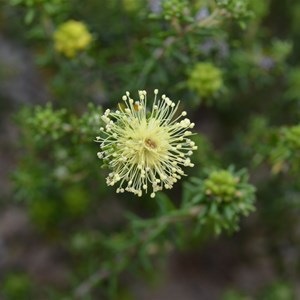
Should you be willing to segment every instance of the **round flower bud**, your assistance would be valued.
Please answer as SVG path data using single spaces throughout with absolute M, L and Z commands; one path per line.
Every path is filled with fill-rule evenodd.
M 223 88 L 223 83 L 222 74 L 221 70 L 210 63 L 204 62 L 202 63 L 197 63 L 192 70 L 189 77 L 188 82 L 188 86 L 193 90 L 198 93 L 198 95 L 205 98 L 212 96 Z
M 73 58 L 78 52 L 83 50 L 87 48 L 90 44 L 92 40 L 92 36 L 89 32 L 85 24 L 78 21 L 70 20 L 60 25 L 55 32 L 53 37 L 54 39 L 54 46 L 56 51 L 63 54 L 69 58 Z

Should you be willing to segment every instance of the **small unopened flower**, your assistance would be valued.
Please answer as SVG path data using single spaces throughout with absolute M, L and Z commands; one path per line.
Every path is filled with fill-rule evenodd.
M 89 32 L 85 24 L 78 21 L 70 20 L 60 25 L 54 34 L 55 50 L 61 53 L 70 58 L 73 58 L 78 52 L 83 50 L 88 47 L 92 40 L 92 36 Z
M 123 0 L 123 5 L 124 9 L 128 12 L 136 12 L 142 5 L 142 1 L 138 0 Z
M 189 4 L 188 3 L 186 0 L 163 0 L 161 3 L 163 14 L 166 20 L 170 20 L 174 18 L 181 18 L 185 13 L 187 9 Z
M 112 112 L 108 109 L 101 118 L 106 125 L 99 130 L 103 133 L 95 139 L 100 143 L 101 152 L 98 152 L 98 157 L 108 164 L 111 171 L 106 179 L 108 185 L 112 186 L 118 184 L 117 193 L 127 191 L 140 196 L 150 190 L 152 198 L 155 197 L 155 193 L 163 189 L 171 189 L 175 183 L 185 175 L 182 167 L 193 167 L 190 157 L 197 148 L 194 142 L 188 138 L 193 134 L 189 129 L 194 127 L 195 124 L 190 122 L 189 118 L 183 118 L 188 114 L 184 111 L 178 115 L 177 112 L 179 103 L 176 104 L 165 95 L 160 98 L 158 96 L 158 90 L 154 90 L 155 95 L 152 107 L 148 111 L 147 106 L 147 95 L 146 91 L 139 91 L 139 101 L 132 100 L 129 91 L 122 97 L 123 103 L 119 105 L 119 110 Z
M 197 63 L 191 71 L 188 81 L 188 86 L 193 90 L 197 92 L 199 96 L 205 98 L 214 96 L 217 93 L 222 89 L 223 85 L 222 73 L 220 69 L 216 67 L 212 64 L 208 62 L 201 62 Z
M 239 179 L 233 175 L 230 171 L 226 170 L 216 170 L 218 171 L 213 171 L 209 176 L 204 182 L 205 189 L 205 193 L 209 196 L 213 197 L 215 199 L 219 202 L 228 202 L 232 200 L 237 196 L 238 196 L 237 190 L 237 186 L 239 181 Z

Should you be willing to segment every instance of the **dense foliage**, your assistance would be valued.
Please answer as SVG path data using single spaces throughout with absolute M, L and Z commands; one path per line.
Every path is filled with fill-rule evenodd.
M 127 282 L 122 275 L 155 274 L 154 267 L 159 269 L 169 252 L 196 249 L 222 234 L 232 234 L 243 228 L 242 221 L 258 207 L 253 223 L 247 225 L 270 233 L 269 244 L 276 254 L 280 252 L 280 239 L 299 250 L 299 238 L 297 234 L 300 205 L 300 63 L 299 59 L 300 39 L 300 5 L 297 1 L 225 0 L 135 0 L 85 1 L 5 0 L 1 5 L 1 32 L 17 40 L 31 51 L 49 93 L 50 102 L 39 105 L 24 104 L 13 117 L 19 131 L 19 159 L 17 167 L 12 176 L 14 184 L 14 200 L 25 207 L 32 222 L 43 236 L 52 240 L 67 253 L 70 274 L 66 288 L 38 285 L 21 270 L 9 272 L 1 284 L 0 295 L 10 299 L 131 299 Z M 106 186 L 107 169 L 102 168 L 97 156 L 100 146 L 94 142 L 104 124 L 102 114 L 108 108 L 114 111 L 119 108 L 125 91 L 129 91 L 135 101 L 141 89 L 151 93 L 157 88 L 176 102 L 181 99 L 179 108 L 188 112 L 197 134 L 190 138 L 198 148 L 191 157 L 194 167 L 186 171 L 187 175 L 170 190 L 158 191 L 155 200 L 147 194 L 140 198 L 128 193 L 116 194 L 114 188 Z M 294 280 L 285 267 L 283 258 L 274 254 L 279 274 L 287 275 L 257 292 L 259 299 L 292 300 L 296 296 L 291 283 L 282 280 Z M 241 290 L 229 289 L 223 295 L 225 300 L 253 299 Z

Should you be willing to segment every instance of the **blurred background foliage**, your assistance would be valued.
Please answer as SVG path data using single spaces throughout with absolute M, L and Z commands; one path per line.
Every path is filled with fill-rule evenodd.
M 137 299 L 132 287 L 135 280 L 142 279 L 155 285 L 157 281 L 162 281 L 158 268 L 163 269 L 169 257 L 177 253 L 187 253 L 199 251 L 219 239 L 229 239 L 241 253 L 247 253 L 246 245 L 264 236 L 263 252 L 271 262 L 272 276 L 262 285 L 233 285 L 233 281 L 224 280 L 218 288 L 218 295 L 208 293 L 200 299 L 249 300 L 290 300 L 299 298 L 300 246 L 299 223 L 300 201 L 300 59 L 300 3 L 296 0 L 109 0 L 68 1 L 58 0 L 3 0 L 0 4 L 0 43 L 7 39 L 28 52 L 40 81 L 30 82 L 31 96 L 27 97 L 21 92 L 17 102 L 8 88 L 15 90 L 15 77 L 19 74 L 26 57 L 12 66 L 0 53 L 0 99 L 1 117 L 9 111 L 12 121 L 10 125 L 17 129 L 13 150 L 16 154 L 14 169 L 11 175 L 13 186 L 9 196 L 0 194 L 1 209 L 14 205 L 25 211 L 39 237 L 58 249 L 67 271 L 62 283 L 43 283 L 23 266 L 7 264 L 5 270 L 1 273 L 0 294 L 3 299 Z M 102 110 L 115 108 L 126 90 L 137 96 L 139 90 L 151 91 L 156 88 L 174 100 L 181 100 L 181 108 L 188 111 L 197 131 L 194 141 L 198 148 L 192 159 L 195 164 L 188 177 L 169 192 L 160 192 L 154 200 L 145 195 L 142 199 L 125 194 L 118 195 L 105 184 L 106 171 L 102 169 L 96 155 L 99 147 L 93 142 L 100 129 Z M 25 69 L 23 77 L 30 77 L 30 69 Z M 230 236 L 240 228 L 237 238 Z M 233 275 L 234 268 L 225 272 Z M 244 218 L 256 209 L 256 213 Z

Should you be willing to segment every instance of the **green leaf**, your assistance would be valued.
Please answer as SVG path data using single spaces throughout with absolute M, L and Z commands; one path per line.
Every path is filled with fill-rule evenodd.
M 226 206 L 224 211 L 226 218 L 230 221 L 232 218 L 234 214 L 233 210 L 230 208 L 232 207 Z
M 200 194 L 196 194 L 191 200 L 191 204 L 194 204 L 192 205 L 197 204 L 203 199 L 203 195 L 199 193 Z
M 25 22 L 28 26 L 31 22 L 32 23 L 33 20 L 35 16 L 35 11 L 32 9 L 28 10 L 28 11 L 25 16 Z
M 165 214 L 171 211 L 176 209 L 176 208 L 173 203 L 167 195 L 163 193 L 158 193 L 156 198 L 159 206 L 160 212 L 161 214 Z
M 22 0 L 10 0 L 9 3 L 10 1 L 10 5 L 14 6 L 18 5 L 22 3 Z
M 210 215 L 213 216 L 217 213 L 218 208 L 218 204 L 215 202 L 211 203 L 211 204 L 209 212 Z

